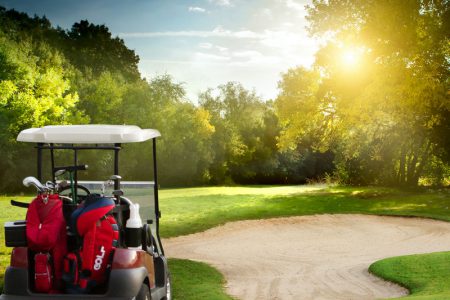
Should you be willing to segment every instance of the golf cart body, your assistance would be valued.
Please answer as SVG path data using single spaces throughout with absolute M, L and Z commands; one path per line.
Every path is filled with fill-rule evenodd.
M 49 126 L 24 130 L 17 137 L 18 141 L 35 143 L 37 152 L 37 178 L 27 177 L 24 181 L 24 185 L 33 185 L 38 188 L 39 194 L 56 193 L 63 203 L 62 207 L 67 224 L 75 210 L 83 206 L 91 198 L 109 199 L 114 207 L 107 214 L 117 222 L 119 235 L 116 246 L 112 252 L 106 280 L 103 286 L 86 293 L 69 293 L 63 289 L 57 292 L 45 293 L 37 292 L 33 282 L 36 275 L 33 266 L 33 252 L 27 244 L 25 233 L 26 221 L 8 222 L 5 226 L 5 241 L 8 246 L 13 247 L 10 266 L 7 268 L 4 279 L 4 290 L 0 300 L 25 299 L 35 298 L 48 299 L 171 299 L 170 275 L 159 234 L 159 221 L 161 214 L 159 210 L 156 153 L 156 139 L 161 134 L 155 129 L 142 129 L 136 126 L 114 125 L 67 125 L 63 126 Z M 153 181 L 122 181 L 119 172 L 119 154 L 124 144 L 148 141 L 152 142 L 151 152 L 146 157 L 153 160 L 152 164 L 145 167 L 152 169 Z M 85 150 L 112 151 L 113 166 L 109 178 L 99 178 L 95 181 L 78 180 L 82 171 L 88 168 L 80 162 L 80 153 Z M 132 208 L 139 203 L 140 226 L 129 230 L 127 221 L 132 219 Z M 44 152 L 50 153 L 50 173 L 45 176 L 49 180 L 45 185 L 41 183 L 44 178 Z M 58 166 L 56 160 L 58 150 L 66 153 L 57 157 L 68 157 L 67 153 L 71 152 L 70 162 Z M 67 229 L 67 248 L 74 248 L 73 241 L 81 239 L 70 237 L 70 229 Z M 70 185 L 65 181 L 57 179 L 65 172 L 70 175 Z M 11 201 L 12 205 L 28 207 L 27 203 Z

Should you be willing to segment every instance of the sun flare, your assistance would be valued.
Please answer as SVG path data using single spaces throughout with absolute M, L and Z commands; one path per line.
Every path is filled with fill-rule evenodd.
M 352 49 L 348 49 L 342 53 L 342 61 L 345 65 L 349 66 L 353 66 L 358 64 L 360 57 L 360 55 L 356 50 Z
M 350 71 L 350 70 L 354 71 L 358 70 L 362 67 L 363 63 L 363 55 L 364 51 L 362 47 L 348 46 L 344 47 L 342 47 L 337 54 L 337 59 L 341 68 Z

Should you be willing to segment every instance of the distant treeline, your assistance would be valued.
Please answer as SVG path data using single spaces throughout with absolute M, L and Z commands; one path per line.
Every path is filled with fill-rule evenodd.
M 259 184 L 304 183 L 310 180 L 330 179 L 353 184 L 394 184 L 417 185 L 421 178 L 426 183 L 439 184 L 449 176 L 450 123 L 449 82 L 448 4 L 423 3 L 418 6 L 404 7 L 382 1 L 366 1 L 372 5 L 362 5 L 359 0 L 342 4 L 315 3 L 309 9 L 310 32 L 314 35 L 333 32 L 335 36 L 317 53 L 315 65 L 311 69 L 299 68 L 288 70 L 279 81 L 279 97 L 267 102 L 235 81 L 200 93 L 197 105 L 186 100 L 184 86 L 166 75 L 145 80 L 138 71 L 139 58 L 134 51 L 127 48 L 122 39 L 113 37 L 105 25 L 96 25 L 84 20 L 74 24 L 70 30 L 52 27 L 48 19 L 0 8 L 0 193 L 20 189 L 21 179 L 36 172 L 32 146 L 16 142 L 15 138 L 22 129 L 53 124 L 133 124 L 145 128 L 157 128 L 163 134 L 158 144 L 160 181 L 163 186 L 179 186 L 209 184 Z M 336 41 L 353 29 L 352 39 L 366 42 L 367 46 L 359 48 L 367 63 L 363 75 L 341 70 L 332 56 L 341 45 Z M 131 146 L 121 159 L 122 175 L 127 179 L 141 179 L 151 171 L 140 163 L 144 146 Z M 111 173 L 105 166 L 112 160 L 111 155 L 96 156 L 87 153 L 85 159 L 95 166 L 88 173 L 89 177 L 105 177 Z M 394 8 L 402 12 L 398 20 L 383 24 L 373 21 Z M 408 22 L 406 31 L 399 35 L 396 22 Z M 332 15 L 347 10 L 358 10 L 358 14 L 341 16 Z M 329 21 L 339 17 L 340 27 Z M 338 10 L 333 5 L 349 5 Z M 60 153 L 57 160 L 69 154 Z M 411 21 L 411 15 L 418 20 Z

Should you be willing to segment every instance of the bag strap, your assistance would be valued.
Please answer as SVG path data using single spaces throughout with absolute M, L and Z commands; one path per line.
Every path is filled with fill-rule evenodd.
M 95 239 L 97 227 L 96 223 L 92 224 L 92 228 L 88 231 L 84 237 L 83 245 L 82 262 L 82 271 L 84 272 L 89 271 L 89 276 L 92 271 L 94 263 L 95 245 Z

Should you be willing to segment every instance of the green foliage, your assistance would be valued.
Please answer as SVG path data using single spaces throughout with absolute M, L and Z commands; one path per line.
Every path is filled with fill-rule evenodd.
M 139 125 L 145 128 L 158 128 L 163 137 L 158 141 L 159 176 L 162 183 L 166 185 L 189 185 L 202 183 L 205 176 L 205 171 L 211 160 L 212 152 L 209 141 L 215 128 L 209 123 L 210 117 L 208 112 L 184 100 L 185 91 L 181 85 L 174 82 L 170 76 L 164 75 L 151 79 L 148 84 L 143 82 L 129 86 L 125 92 L 124 99 L 120 108 L 118 123 L 131 123 Z M 127 166 L 123 166 L 131 172 L 127 174 L 133 174 L 133 168 L 137 169 L 140 157 L 136 156 L 136 151 L 126 154 Z M 148 148 L 146 153 L 150 153 Z
M 279 145 L 284 149 L 310 142 L 312 149 L 335 152 L 336 176 L 351 184 L 386 184 L 417 185 L 420 177 L 433 177 L 435 183 L 442 182 L 448 168 L 449 100 L 449 36 L 447 15 L 449 10 L 449 1 L 405 1 L 314 1 L 308 9 L 309 30 L 312 35 L 318 37 L 327 35 L 327 44 L 317 52 L 315 64 L 311 71 L 300 67 L 285 73 L 280 84 L 280 94 L 275 103 L 283 126 Z
M 231 82 L 200 93 L 198 106 L 186 101 L 184 87 L 168 75 L 158 76 L 147 81 L 141 78 L 138 69 L 139 57 L 104 25 L 95 25 L 86 20 L 75 23 L 69 31 L 52 27 L 47 19 L 0 8 L 0 149 L 5 158 L 0 164 L 0 189 L 17 190 L 22 174 L 31 175 L 29 165 L 34 163 L 28 146 L 18 145 L 14 140 L 21 129 L 52 124 L 92 123 L 111 124 L 134 124 L 147 128 L 158 128 L 163 135 L 158 144 L 161 184 L 166 185 L 269 183 L 301 183 L 333 178 L 352 184 L 441 184 L 449 175 L 450 150 L 448 135 L 450 131 L 449 70 L 449 6 L 447 1 L 410 1 L 400 4 L 394 1 L 317 1 L 308 8 L 310 33 L 318 37 L 326 33 L 327 42 L 317 53 L 313 69 L 295 68 L 284 73 L 279 83 L 280 92 L 275 101 L 264 102 L 254 91 L 247 90 L 239 83 Z M 150 171 L 139 163 L 140 153 L 151 150 L 146 146 L 133 146 L 122 158 L 121 174 L 128 179 L 148 179 Z M 93 166 L 84 176 L 94 179 L 102 179 L 113 156 L 104 153 L 81 156 Z M 341 59 L 351 51 L 358 56 L 358 63 L 352 65 Z M 62 160 L 67 154 L 56 156 Z
M 101 123 L 110 124 L 120 124 L 122 118 L 121 108 L 123 104 L 125 93 L 127 89 L 127 84 L 121 75 L 106 71 L 95 77 L 90 71 L 79 75 L 76 81 L 76 88 L 78 91 L 80 99 L 79 109 L 83 110 L 89 117 L 91 123 L 97 124 Z
M 129 80 L 140 80 L 140 75 L 138 68 L 139 57 L 131 50 L 126 47 L 123 40 L 117 37 L 113 37 L 108 28 L 104 25 L 94 25 L 86 20 L 82 20 L 72 26 L 71 30 L 65 34 L 66 43 L 64 48 L 67 56 L 74 65 L 80 69 L 89 68 L 93 70 L 94 75 L 99 75 L 104 72 L 109 72 L 119 73 Z
M 9 39 L 5 33 L 0 30 L 0 78 L 0 152 L 5 153 L 4 158 L 0 163 L 0 168 L 5 171 L 0 173 L 0 189 L 15 187 L 20 180 L 25 170 L 29 169 L 29 161 L 20 157 L 30 157 L 24 152 L 25 146 L 16 144 L 15 137 L 19 131 L 26 128 L 42 126 L 50 124 L 67 124 L 72 122 L 81 123 L 84 119 L 76 109 L 78 98 L 77 92 L 70 92 L 70 83 L 68 79 L 70 75 L 64 67 L 65 61 L 61 54 L 44 42 L 33 42 L 30 38 L 19 42 Z
M 1 103 L 0 112 L 7 121 L 9 132 L 15 132 L 20 128 L 35 126 L 41 126 L 50 122 L 65 123 L 69 121 L 78 98 L 77 94 L 69 92 L 69 82 L 63 68 L 63 60 L 59 53 L 50 48 L 45 43 L 35 44 L 24 42 L 20 44 L 8 40 L 0 33 L 0 37 L 2 41 L 0 45 L 1 69 L 5 70 L 1 76 Z
M 285 150 L 290 149 L 296 149 L 299 143 L 305 143 L 310 144 L 312 148 L 322 149 L 321 143 L 324 139 L 325 132 L 328 128 L 325 123 L 327 118 L 332 112 L 331 107 L 326 105 L 322 107 L 318 96 L 319 88 L 319 73 L 300 67 L 295 69 L 291 69 L 282 75 L 282 79 L 278 84 L 280 91 L 275 103 L 278 115 L 283 126 L 283 130 L 280 139 L 280 147 Z
M 7 157 L 0 165 L 3 170 L 0 174 L 1 190 L 20 188 L 21 176 L 30 175 L 29 164 L 34 163 L 29 147 L 17 144 L 14 140 L 20 130 L 31 127 L 38 127 L 50 124 L 72 124 L 87 123 L 112 124 L 135 124 L 145 128 L 159 128 L 163 136 L 159 144 L 161 182 L 166 185 L 202 183 L 207 176 L 207 169 L 212 157 L 212 151 L 209 141 L 215 128 L 209 123 L 210 113 L 184 100 L 184 88 L 167 75 L 154 78 L 148 82 L 140 78 L 137 65 L 139 58 L 125 46 L 121 39 L 113 37 L 105 25 L 98 26 L 85 21 L 75 23 L 70 32 L 52 28 L 47 19 L 37 17 L 31 18 L 24 14 L 13 11 L 7 11 L 2 8 L 0 14 L 0 70 L 0 126 L 2 130 L 0 146 Z M 135 147 L 131 146 L 132 150 L 125 154 L 122 175 L 129 179 L 148 179 L 150 174 L 139 164 L 140 154 L 145 146 Z M 91 163 L 91 169 L 82 176 L 99 179 L 105 176 L 105 168 L 113 157 L 107 153 L 83 153 L 80 158 Z M 67 157 L 67 153 L 56 156 L 58 162 Z
M 308 179 L 319 179 L 334 170 L 333 160 L 334 156 L 330 150 L 334 144 L 335 120 L 333 106 L 329 103 L 322 103 L 320 96 L 319 73 L 300 67 L 295 69 L 291 69 L 286 72 L 279 83 L 280 92 L 275 102 L 275 107 L 282 129 L 279 136 L 278 142 L 281 152 L 280 156 L 283 167 L 289 169 L 286 174 L 296 182 L 304 182 Z
M 230 179 L 237 183 L 256 183 L 305 182 L 305 173 L 300 170 L 300 174 L 295 174 L 302 168 L 298 160 L 292 159 L 295 155 L 278 153 L 277 141 L 280 131 L 279 122 L 272 102 L 263 102 L 254 91 L 248 91 L 239 83 L 230 82 L 218 87 L 216 91 L 211 89 L 201 94 L 199 98 L 201 107 L 211 115 L 211 123 L 215 129 L 211 143 L 214 155 L 213 160 L 209 167 L 209 182 L 214 184 L 221 183 L 227 183 Z

